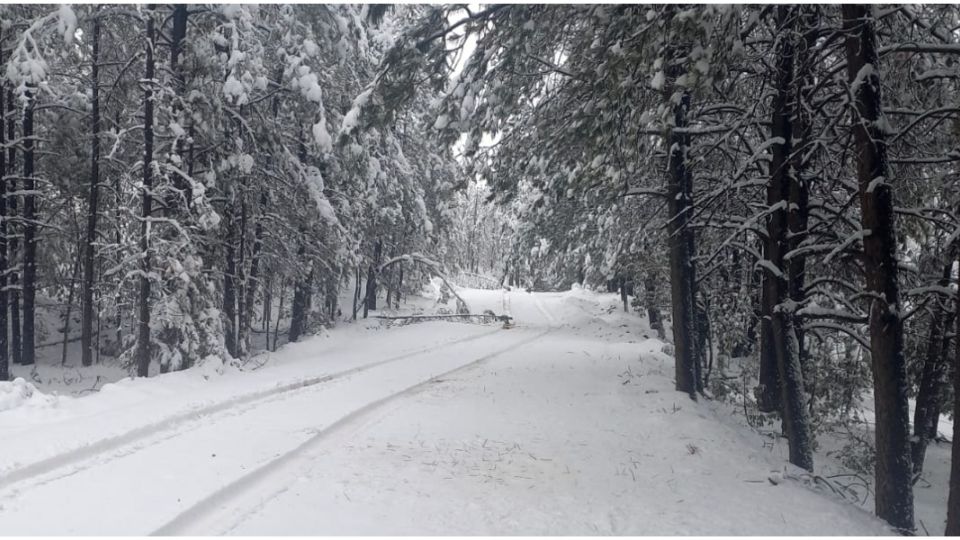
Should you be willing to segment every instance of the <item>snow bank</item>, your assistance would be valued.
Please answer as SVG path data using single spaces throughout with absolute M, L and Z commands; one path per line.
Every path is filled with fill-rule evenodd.
M 59 401 L 59 397 L 54 395 L 47 395 L 37 390 L 34 385 L 19 377 L 11 381 L 4 381 L 0 382 L 0 412 L 8 411 L 22 407 L 35 408 L 55 407 Z

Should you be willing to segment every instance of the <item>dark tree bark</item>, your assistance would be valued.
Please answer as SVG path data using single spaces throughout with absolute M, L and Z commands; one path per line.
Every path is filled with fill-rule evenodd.
M 913 425 L 913 438 L 911 442 L 911 459 L 915 478 L 922 472 L 925 459 L 925 451 L 930 441 L 935 437 L 941 410 L 940 403 L 940 396 L 947 369 L 949 340 L 945 330 L 951 326 L 953 316 L 940 298 L 936 299 L 930 321 L 927 348 L 924 359 L 916 401 Z M 947 264 L 938 285 L 947 288 L 950 283 L 951 265 Z
M 170 72 L 173 76 L 173 82 L 176 98 L 173 103 L 173 115 L 179 122 L 182 109 L 182 101 L 186 85 L 180 59 L 188 27 L 188 4 L 174 4 L 172 15 L 172 30 L 169 37 L 170 41 L 170 53 L 169 62 Z M 173 175 L 173 183 L 175 188 L 167 199 L 165 206 L 167 213 L 178 207 L 177 199 L 182 198 L 185 207 L 189 207 L 192 200 L 192 188 L 189 182 L 180 175 Z M 177 155 L 183 157 L 184 141 L 182 136 L 176 141 L 175 148 Z M 193 127 L 191 122 L 190 130 L 192 135 Z
M 267 283 L 265 288 L 264 307 L 261 319 L 261 330 L 265 332 L 269 330 L 271 319 L 272 321 L 272 309 L 273 295 L 272 291 L 273 285 L 272 281 Z M 269 350 L 269 337 L 268 335 L 267 348 Z
M 667 170 L 668 234 L 671 293 L 673 316 L 673 333 L 676 363 L 676 390 L 686 393 L 696 401 L 699 384 L 698 375 L 702 359 L 698 349 L 698 340 L 696 335 L 695 270 L 693 260 L 694 237 L 690 223 L 693 212 L 693 200 L 692 177 L 686 165 L 687 152 L 690 144 L 690 136 L 683 131 L 667 128 L 665 135 L 666 146 L 669 150 Z M 672 108 L 674 128 L 684 128 L 688 125 L 687 116 L 691 99 L 688 91 L 682 91 L 681 98 Z M 674 50 L 668 59 L 667 78 L 672 81 L 683 74 L 683 68 L 678 59 L 686 55 Z M 665 102 L 669 102 L 674 89 L 670 86 L 664 93 Z
M 762 271 L 763 281 L 761 293 L 760 338 L 759 357 L 760 363 L 758 380 L 759 385 L 756 391 L 756 396 L 758 408 L 761 412 L 778 412 L 781 408 L 780 401 L 781 391 L 773 329 L 772 314 L 776 304 L 776 297 L 772 295 L 774 286 L 771 282 L 768 271 Z M 769 260 L 769 239 L 765 239 L 764 246 L 764 257 Z
M 401 293 L 403 285 L 404 275 L 404 268 L 401 262 L 398 266 L 398 274 L 399 272 L 398 280 L 396 296 L 396 309 L 400 308 L 401 297 Z
M 385 285 L 386 291 L 385 305 L 388 309 L 392 306 L 393 292 L 393 287 L 391 281 L 391 272 L 384 273 L 383 280 Z
M 20 308 L 20 275 L 17 269 L 19 264 L 19 242 L 16 235 L 16 225 L 12 224 L 6 231 L 9 236 L 7 261 L 10 271 L 8 283 L 10 290 L 8 299 L 10 306 L 10 339 L 11 359 L 16 364 L 22 364 L 22 342 Z M 15 177 L 17 168 L 16 151 L 16 145 L 11 144 L 7 153 L 7 165 L 8 173 L 11 177 L 7 185 L 8 191 L 17 192 L 17 181 Z M 7 200 L 7 213 L 11 218 L 16 216 L 18 212 L 18 196 L 9 196 Z M 11 120 L 7 124 L 7 140 L 13 142 L 16 138 L 16 122 Z M 12 90 L 7 90 L 7 100 L 12 110 L 15 110 L 15 100 Z
M 649 324 L 650 328 L 657 331 L 658 339 L 665 339 L 665 331 L 663 323 L 662 316 L 660 309 L 656 302 L 656 277 L 651 273 L 646 276 L 644 281 L 645 291 L 645 303 L 647 310 Z
M 24 94 L 27 100 L 23 120 L 23 137 L 24 159 L 23 171 L 25 192 L 23 197 L 24 241 L 23 268 L 23 320 L 21 362 L 25 365 L 35 364 L 35 317 L 37 234 L 36 195 L 35 162 L 34 119 L 35 96 L 31 89 Z
M 298 280 L 295 286 L 293 301 L 291 307 L 291 324 L 288 338 L 290 342 L 296 342 L 301 338 L 306 329 L 306 318 L 310 308 L 311 292 L 311 285 L 313 278 L 313 270 L 311 269 L 307 278 Z M 301 257 L 303 249 L 301 248 Z
M 121 224 L 121 211 L 122 207 L 121 194 L 121 175 L 115 175 L 113 184 L 114 192 L 114 239 L 117 246 L 122 245 Z M 123 290 L 122 286 L 117 286 L 114 297 L 115 309 L 114 319 L 117 350 L 119 350 L 123 342 L 122 338 L 123 328 Z M 118 250 L 116 256 L 115 264 L 119 265 L 122 260 L 122 253 Z M 120 126 L 120 114 L 118 110 L 115 114 L 115 126 Z
M 89 367 L 93 362 L 93 327 L 94 319 L 93 306 L 95 266 L 95 245 L 97 238 L 97 223 L 99 208 L 99 172 L 100 150 L 99 138 L 100 128 L 99 77 L 99 64 L 100 18 L 98 13 L 93 15 L 92 48 L 91 61 L 92 65 L 91 156 L 91 168 L 86 235 L 84 244 L 83 265 L 83 279 L 81 299 L 81 334 L 82 364 Z
M 789 269 L 785 257 L 789 247 L 789 212 L 792 188 L 796 181 L 792 178 L 800 172 L 791 168 L 794 135 L 791 119 L 791 99 L 794 87 L 794 42 L 797 23 L 796 7 L 781 5 L 777 7 L 778 17 L 778 32 L 776 72 L 776 93 L 774 98 L 771 136 L 776 142 L 771 147 L 770 179 L 767 191 L 767 202 L 771 210 L 767 223 L 766 262 L 763 275 L 765 300 L 764 319 L 769 319 L 769 334 L 764 335 L 764 340 L 773 339 L 762 348 L 766 354 L 772 351 L 777 371 L 778 402 L 783 423 L 783 430 L 788 439 L 790 462 L 806 470 L 813 470 L 813 461 L 807 410 L 804 406 L 804 387 L 800 361 L 800 347 L 795 314 L 796 306 L 789 293 Z
M 875 501 L 877 515 L 902 531 L 913 531 L 914 517 L 906 367 L 903 349 L 903 325 L 898 277 L 896 231 L 894 204 L 886 153 L 886 134 L 880 126 L 882 104 L 875 22 L 869 5 L 842 5 L 848 74 L 854 101 L 853 135 L 857 160 L 857 174 L 860 194 L 862 230 L 870 232 L 863 238 L 864 264 L 868 296 L 875 298 L 870 305 L 869 325 L 875 401 L 876 429 Z
M 253 327 L 255 300 L 256 293 L 260 280 L 259 274 L 260 270 L 260 262 L 263 240 L 263 220 L 259 219 L 255 227 L 251 262 L 247 282 L 247 286 L 245 287 L 244 314 L 243 339 L 245 344 L 244 349 L 245 351 L 249 348 L 247 344 L 251 332 Z M 266 190 L 262 190 L 260 198 L 260 202 L 261 212 L 266 212 L 267 204 Z
M 299 274 L 293 285 L 294 295 L 291 307 L 291 322 L 288 337 L 289 342 L 298 341 L 306 329 L 306 319 L 309 309 L 313 276 L 312 264 L 309 264 L 310 269 L 308 275 Z M 298 160 L 302 167 L 306 167 L 308 156 L 306 142 L 304 135 L 303 125 L 301 123 L 298 138 L 299 142 L 298 153 Z M 302 265 L 305 261 L 306 249 L 302 239 L 306 236 L 306 229 L 301 226 L 300 233 L 301 240 L 297 252 L 297 263 Z
M 355 288 L 353 298 L 353 306 L 352 319 L 356 321 L 358 313 L 360 303 L 361 293 L 362 269 L 358 266 L 356 269 L 356 273 Z
M 621 276 L 619 282 L 621 300 L 623 307 L 624 313 L 629 313 L 628 297 L 628 293 L 626 285 L 626 278 Z
M 819 7 L 814 5 L 805 5 L 797 8 L 800 34 L 805 37 L 797 40 L 794 66 L 795 90 L 791 107 L 792 137 L 800 145 L 792 145 L 790 158 L 794 173 L 789 176 L 789 209 L 787 219 L 788 236 L 787 243 L 790 251 L 797 249 L 808 236 L 809 202 L 808 154 L 813 139 L 810 107 L 811 93 L 814 86 L 813 74 L 816 68 L 813 64 L 819 60 L 811 51 L 817 46 L 817 34 L 814 30 L 820 26 Z M 805 298 L 806 256 L 793 256 L 786 264 L 789 298 L 799 305 Z M 801 367 L 806 365 L 805 342 L 802 324 L 795 324 Z
M 149 221 L 152 217 L 153 159 L 154 96 L 153 89 L 155 73 L 154 49 L 155 45 L 154 24 L 154 4 L 149 4 L 146 10 L 146 31 L 144 91 L 144 144 L 142 201 L 140 243 L 141 260 L 140 277 L 138 331 L 136 359 L 138 376 L 147 377 L 151 358 L 150 302 L 151 288 L 149 274 L 152 269 L 152 263 L 149 250 Z
M 954 421 L 952 434 L 951 467 L 947 511 L 946 536 L 960 536 L 960 442 L 960 422 Z M 960 418 L 960 382 L 960 337 L 955 340 L 955 359 L 953 379 L 954 406 L 953 411 L 954 419 Z M 957 314 L 955 318 L 956 324 L 956 332 L 960 335 L 960 287 L 958 287 L 956 298 L 955 310 Z M 958 262 L 960 262 L 960 250 L 958 250 Z
M 5 381 L 9 379 L 9 354 L 8 331 L 8 305 L 6 288 L 8 267 L 7 248 L 8 221 L 6 197 L 6 177 L 7 173 L 6 152 L 0 151 L 0 381 Z M 4 98 L 6 84 L 0 84 L 0 145 L 6 144 L 6 117 L 7 107 Z M 3 61 L 2 48 L 0 50 L 0 65 Z
M 236 284 L 237 267 L 236 260 L 236 220 L 232 209 L 233 201 L 227 201 L 225 211 L 226 238 L 225 243 L 226 249 L 223 294 L 223 310 L 225 321 L 224 331 L 226 348 L 230 355 L 235 357 L 237 353 L 237 339 Z
M 236 288 L 236 298 L 237 302 L 236 311 L 236 356 L 244 357 L 246 353 L 246 309 L 245 305 L 246 293 L 248 287 L 245 257 L 247 249 L 246 245 L 247 241 L 246 226 L 247 222 L 246 183 L 245 178 L 240 192 L 239 238 L 236 269 L 237 273 Z
M 374 251 L 374 260 L 368 269 L 366 285 L 366 292 L 364 304 L 363 317 L 367 318 L 370 310 L 377 310 L 377 292 L 378 270 L 382 253 L 382 242 L 378 239 L 375 244 Z
M 276 351 L 278 346 L 279 330 L 280 322 L 282 318 L 283 311 L 285 283 L 281 280 L 279 287 L 279 302 L 274 330 L 274 338 L 272 351 Z
M 61 365 L 65 365 L 67 358 L 71 320 L 73 310 L 76 285 L 82 267 L 81 262 L 81 255 L 78 249 L 70 277 L 67 303 L 64 315 L 62 332 Z M 82 245 L 78 237 L 77 242 L 78 247 Z

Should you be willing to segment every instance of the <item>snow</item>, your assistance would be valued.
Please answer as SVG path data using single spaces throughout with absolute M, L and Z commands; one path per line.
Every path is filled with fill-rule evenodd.
M 298 86 L 303 96 L 310 101 L 320 104 L 322 104 L 322 89 L 319 84 L 318 78 L 316 74 L 309 71 L 301 76 L 298 81 Z
M 449 124 L 449 118 L 447 114 L 442 114 L 437 117 L 433 127 L 436 130 L 442 130 L 446 128 Z
M 567 292 L 531 293 L 521 290 L 457 289 L 477 313 L 486 309 L 513 315 L 516 327 L 438 322 L 384 328 L 373 319 L 347 324 L 234 367 L 213 360 L 189 370 L 146 379 L 125 379 L 86 397 L 49 402 L 23 381 L 0 387 L 13 405 L 0 413 L 5 450 L 0 453 L 0 518 L 6 534 L 672 534 L 891 534 L 890 530 L 867 511 L 814 489 L 778 454 L 767 451 L 764 436 L 741 425 L 723 402 L 693 402 L 673 389 L 673 362 L 639 314 L 621 312 L 618 296 L 577 288 Z M 417 310 L 437 309 L 425 297 L 414 302 Z M 57 519 L 42 519 L 55 507 Z
M 317 123 L 313 125 L 312 132 L 315 140 L 322 152 L 329 153 L 333 151 L 333 143 L 331 135 L 327 129 L 325 119 L 321 118 Z
M 231 20 L 241 17 L 243 11 L 243 7 L 239 5 L 233 4 L 223 5 L 221 9 L 223 15 L 226 19 Z
M 223 92 L 225 97 L 235 99 L 238 106 L 246 103 L 246 90 L 243 84 L 231 74 L 223 84 Z
M 177 138 L 182 138 L 186 136 L 186 132 L 182 126 L 177 122 L 172 122 L 169 124 L 169 128 L 173 136 Z
M 665 80 L 664 73 L 661 71 L 657 71 L 652 79 L 650 84 L 652 89 L 657 90 L 661 90 L 664 88 Z
M 357 127 L 362 109 L 370 99 L 373 89 L 369 87 L 368 89 L 360 93 L 354 100 L 350 109 L 344 117 L 342 124 L 340 129 L 341 133 L 349 133 Z
M 11 381 L 0 381 L 0 412 L 6 411 L 19 408 L 45 408 L 57 406 L 59 400 L 57 396 L 46 395 L 39 392 L 33 384 L 26 382 L 23 378 L 19 377 Z
M 77 28 L 77 19 L 76 15 L 69 5 L 61 5 L 58 10 L 57 30 L 63 37 L 65 43 L 69 45 L 72 41 Z
M 308 167 L 306 172 L 305 179 L 308 189 L 315 202 L 318 212 L 323 219 L 332 225 L 335 225 L 339 223 L 334 209 L 324 193 L 324 185 L 323 178 L 318 168 L 314 167 Z

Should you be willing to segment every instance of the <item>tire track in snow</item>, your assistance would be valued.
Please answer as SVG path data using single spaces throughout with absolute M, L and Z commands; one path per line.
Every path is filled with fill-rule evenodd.
M 151 536 L 189 535 L 193 531 L 201 530 L 201 534 L 222 534 L 236 527 L 240 522 L 232 522 L 213 531 L 217 524 L 223 522 L 223 511 L 235 510 L 241 505 L 246 508 L 252 506 L 261 507 L 288 489 L 287 485 L 264 496 L 261 484 L 275 474 L 295 472 L 302 464 L 311 461 L 310 451 L 321 445 L 330 437 L 385 405 L 404 397 L 414 394 L 439 380 L 473 368 L 491 359 L 524 346 L 547 335 L 552 329 L 547 329 L 527 338 L 480 357 L 456 368 L 446 371 L 355 409 L 324 427 L 298 446 L 225 485 L 182 512 L 162 526 L 152 532 Z M 256 491 L 255 504 L 242 505 L 243 498 L 252 492 Z
M 539 310 L 546 320 L 548 327 L 553 328 L 557 326 L 557 322 L 555 318 L 544 307 L 538 296 L 534 293 L 530 293 L 535 307 Z
M 290 393 L 362 372 L 380 366 L 483 338 L 499 332 L 499 328 L 483 333 L 430 346 L 336 372 L 308 378 L 241 395 L 216 403 L 184 411 L 120 434 L 116 435 L 51 456 L 29 464 L 0 472 L 0 490 L 5 490 L 15 484 L 32 479 L 59 469 L 141 441 L 162 432 L 171 430 L 189 422 L 215 415 L 235 407 L 267 401 L 279 395 Z M 79 471 L 73 469 L 60 476 L 68 476 Z M 101 464 L 113 460 L 108 459 L 97 462 Z

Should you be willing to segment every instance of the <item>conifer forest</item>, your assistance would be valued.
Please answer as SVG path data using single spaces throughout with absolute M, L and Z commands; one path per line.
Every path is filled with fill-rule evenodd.
M 960 535 L 960 286 L 960 6 L 953 4 L 311 4 L 0 4 L 0 533 L 17 535 Z

